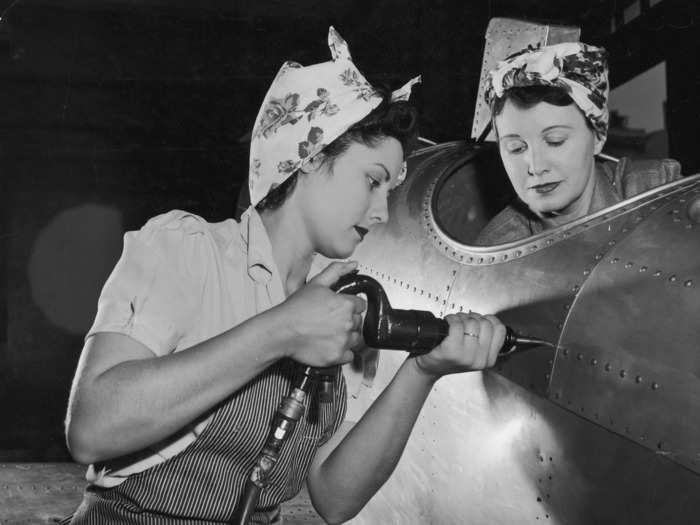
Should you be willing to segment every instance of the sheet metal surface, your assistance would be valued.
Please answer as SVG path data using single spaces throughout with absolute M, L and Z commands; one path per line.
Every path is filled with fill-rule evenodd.
M 695 286 L 700 242 L 694 216 L 700 191 L 700 176 L 686 178 L 579 221 L 523 241 L 495 247 L 475 247 L 453 240 L 461 235 L 446 230 L 435 205 L 443 201 L 434 191 L 448 188 L 453 203 L 459 201 L 458 188 L 463 188 L 464 203 L 479 201 L 483 174 L 477 168 L 480 153 L 461 142 L 422 151 L 411 163 L 409 179 L 391 197 L 390 223 L 370 233 L 355 253 L 364 271 L 381 281 L 394 307 L 428 309 L 437 315 L 466 309 L 495 313 L 518 330 L 556 342 L 557 350 L 541 348 L 512 358 L 492 372 L 455 375 L 440 380 L 426 403 L 403 457 L 393 477 L 353 523 L 485 523 L 492 524 L 691 523 L 700 512 L 700 477 L 694 460 L 700 438 L 698 383 L 697 323 L 692 320 L 700 305 Z M 389 381 L 405 356 L 404 352 L 382 351 L 373 387 L 354 385 L 350 411 L 356 418 Z M 488 221 L 487 206 L 477 202 L 464 241 Z M 462 176 L 464 184 L 447 186 L 444 178 Z M 665 278 L 653 277 L 658 265 Z

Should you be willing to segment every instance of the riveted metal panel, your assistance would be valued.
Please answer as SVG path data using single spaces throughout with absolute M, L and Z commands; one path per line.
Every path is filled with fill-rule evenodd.
M 700 393 L 700 325 L 697 318 L 700 307 L 700 228 L 689 217 L 688 210 L 699 198 L 700 189 L 695 181 L 655 194 L 653 199 L 629 213 L 630 225 L 627 233 L 610 242 L 611 246 L 583 287 L 569 315 L 560 343 L 567 351 L 560 350 L 556 361 L 551 391 L 560 397 L 559 402 L 581 412 L 598 423 L 698 472 L 700 468 Z
M 601 422 L 602 410 L 581 410 L 574 394 L 604 387 L 584 359 L 578 360 L 575 350 L 591 354 L 593 341 L 600 349 L 605 335 L 589 301 L 608 300 L 605 289 L 619 284 L 607 269 L 632 238 L 663 214 L 668 224 L 686 229 L 689 215 L 699 216 L 700 202 L 694 200 L 700 176 L 691 177 L 624 202 L 595 215 L 520 242 L 490 247 L 471 247 L 445 225 L 434 206 L 466 202 L 483 211 L 478 180 L 488 175 L 473 167 L 483 152 L 460 142 L 423 150 L 409 163 L 409 178 L 390 198 L 390 222 L 367 236 L 356 254 L 362 270 L 381 281 L 394 307 L 428 309 L 438 315 L 460 310 L 493 311 L 514 328 L 555 342 L 556 351 L 540 348 L 513 357 L 492 372 L 459 374 L 442 378 L 433 389 L 419 417 L 405 451 L 392 477 L 352 523 L 356 525 L 383 523 L 422 524 L 483 523 L 494 524 L 563 524 L 567 525 L 689 523 L 700 513 L 700 476 L 664 452 Z M 367 408 L 391 380 L 407 355 L 403 352 L 383 351 L 372 387 L 365 384 L 349 399 L 349 413 L 358 413 L 353 407 Z M 668 297 L 656 293 L 656 318 L 665 318 L 665 331 L 687 329 L 663 308 Z M 607 324 L 624 323 L 631 332 L 635 325 L 619 317 L 630 314 L 609 306 Z M 700 244 L 687 241 L 674 257 L 692 259 Z M 489 217 L 464 212 L 470 232 Z M 636 405 L 627 408 L 637 418 L 656 419 L 656 414 Z M 626 394 L 617 379 L 608 391 L 608 398 Z M 669 421 L 677 411 L 673 402 L 653 408 L 667 411 Z M 665 230 L 647 233 L 664 247 Z M 646 362 L 667 350 L 648 347 Z M 651 396 L 662 392 L 665 382 L 654 393 L 644 371 L 643 381 Z M 446 201 L 435 195 L 441 189 L 455 193 Z M 671 199 L 689 209 L 673 214 Z M 459 184 L 443 185 L 445 177 L 459 176 Z M 649 244 L 638 240 L 640 262 Z M 634 291 L 627 306 L 635 311 Z M 657 364 L 669 367 L 663 358 Z

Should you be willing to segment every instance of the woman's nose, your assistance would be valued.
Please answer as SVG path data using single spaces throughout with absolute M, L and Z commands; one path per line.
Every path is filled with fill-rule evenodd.
M 528 149 L 527 155 L 528 173 L 533 176 L 538 176 L 542 174 L 548 170 L 546 163 L 546 157 L 540 149 L 536 147 L 532 147 Z
M 388 220 L 388 194 L 385 192 L 377 192 L 372 202 L 372 206 L 370 210 L 370 222 L 374 224 L 381 223 L 386 223 Z

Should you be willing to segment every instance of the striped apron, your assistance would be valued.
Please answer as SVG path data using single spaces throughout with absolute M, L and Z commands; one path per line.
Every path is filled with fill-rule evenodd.
M 107 523 L 171 525 L 226 523 L 232 515 L 252 467 L 265 442 L 272 417 L 283 396 L 287 395 L 300 365 L 285 359 L 275 364 L 219 405 L 201 435 L 181 453 L 144 471 L 130 476 L 120 485 L 109 489 L 93 486 L 87 488 L 82 502 L 69 523 L 73 525 L 101 525 Z M 316 450 L 338 429 L 344 417 L 346 402 L 346 389 L 342 372 L 339 366 L 333 385 L 333 401 L 319 404 L 315 385 L 310 393 L 304 416 L 300 419 L 294 432 L 283 446 L 277 463 L 270 476 L 270 484 L 261 494 L 257 510 L 250 522 L 257 525 L 279 523 L 279 504 L 294 497 L 301 489 Z

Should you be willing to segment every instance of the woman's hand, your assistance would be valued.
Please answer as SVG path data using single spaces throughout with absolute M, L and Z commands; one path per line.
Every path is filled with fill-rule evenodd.
M 493 315 L 482 316 L 476 313 L 459 313 L 447 315 L 445 319 L 449 325 L 449 332 L 447 337 L 429 353 L 414 357 L 416 364 L 421 371 L 436 379 L 444 375 L 467 371 L 480 370 L 494 365 L 499 351 L 505 341 L 506 327 Z
M 361 341 L 362 313 L 366 308 L 366 303 L 362 298 L 352 295 L 335 293 L 330 288 L 340 277 L 356 269 L 356 262 L 333 262 L 320 273 L 276 308 L 283 317 L 285 328 L 290 335 L 285 355 L 297 361 L 311 366 L 324 367 L 350 362 L 353 358 L 352 348 L 356 347 Z

